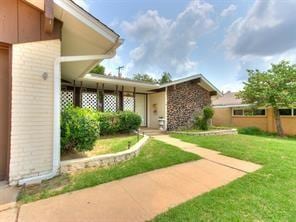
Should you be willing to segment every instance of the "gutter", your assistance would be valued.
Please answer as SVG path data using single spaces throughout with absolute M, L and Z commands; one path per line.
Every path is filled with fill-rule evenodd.
M 52 168 L 51 172 L 44 174 L 28 178 L 22 179 L 18 181 L 18 185 L 30 184 L 39 183 L 43 180 L 50 179 L 59 174 L 60 168 L 60 104 L 61 82 L 61 63 L 66 62 L 74 62 L 83 61 L 98 60 L 109 59 L 115 56 L 115 50 L 110 53 L 98 55 L 93 55 L 71 56 L 65 56 L 57 57 L 54 63 L 54 104 L 53 108 L 54 112 L 53 143 L 53 151 Z

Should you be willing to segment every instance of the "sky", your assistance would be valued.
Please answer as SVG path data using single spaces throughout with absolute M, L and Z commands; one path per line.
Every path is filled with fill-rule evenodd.
M 282 60 L 287 60 L 296 64 L 296 0 L 74 0 L 81 6 L 114 30 L 124 39 L 123 45 L 118 48 L 116 56 L 112 59 L 101 62 L 106 68 L 106 73 L 117 75 L 117 66 L 124 66 L 123 77 L 131 77 L 137 73 L 146 73 L 158 79 L 163 72 L 169 72 L 174 80 L 194 74 L 202 74 L 218 88 L 222 91 L 238 91 L 243 87 L 243 83 L 247 78 L 247 69 L 254 69 L 265 70 L 269 68 L 271 63 L 276 63 Z

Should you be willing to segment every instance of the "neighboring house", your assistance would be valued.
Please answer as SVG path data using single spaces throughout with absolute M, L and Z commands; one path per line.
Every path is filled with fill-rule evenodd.
M 234 92 L 229 92 L 218 98 L 212 101 L 215 112 L 213 119 L 213 125 L 220 126 L 246 127 L 254 126 L 268 132 L 276 132 L 276 128 L 275 123 L 274 116 L 272 108 L 259 108 L 254 110 L 250 104 L 243 104 L 241 99 L 237 99 Z M 280 111 L 280 116 L 283 128 L 285 134 L 290 135 L 296 135 L 296 108 L 285 108 L 283 107 Z
M 158 118 L 163 117 L 165 121 L 165 129 L 172 130 L 184 126 L 190 122 L 194 113 L 199 111 L 206 105 L 210 104 L 212 96 L 220 92 L 201 75 L 197 75 L 175 81 L 171 83 L 160 85 L 107 76 L 88 74 L 93 67 L 104 59 L 112 58 L 122 42 L 119 35 L 70 0 L 2 0 L 0 10 L 0 145 L 0 181 L 5 180 L 12 184 L 23 184 L 50 178 L 58 174 L 60 166 L 60 111 L 69 102 L 79 106 L 92 108 L 104 111 L 130 110 L 138 113 L 142 118 L 142 126 L 158 128 Z

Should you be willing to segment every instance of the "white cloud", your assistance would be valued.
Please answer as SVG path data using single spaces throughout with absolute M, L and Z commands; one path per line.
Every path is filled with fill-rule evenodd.
M 261 56 L 269 56 L 285 52 L 296 47 L 296 0 L 289 0 L 281 1 L 275 0 L 265 1 L 257 0 L 249 10 L 246 16 L 239 18 L 235 21 L 232 24 L 229 28 L 225 38 L 224 43 L 232 56 L 246 56 L 250 55 Z
M 221 87 L 221 91 L 223 91 L 225 93 L 229 91 L 233 92 L 237 92 L 243 89 L 243 85 L 244 87 L 243 81 L 239 80 L 235 81 L 234 81 L 224 85 Z
M 225 17 L 233 14 L 234 10 L 235 12 L 237 8 L 236 5 L 232 4 L 231 4 L 221 12 L 220 16 Z
M 74 2 L 87 11 L 89 11 L 90 7 L 90 3 L 89 0 L 73 0 Z
M 136 47 L 132 49 L 129 55 L 131 60 L 129 64 L 133 64 L 131 71 L 135 73 L 142 72 L 168 71 L 174 76 L 175 74 L 184 75 L 195 72 L 196 74 L 197 61 L 192 60 L 191 56 L 193 51 L 197 48 L 197 44 L 200 37 L 205 34 L 214 29 L 216 24 L 211 17 L 214 10 L 212 5 L 202 1 L 197 0 L 189 3 L 186 8 L 173 19 L 168 19 L 162 16 L 156 10 L 149 10 L 142 14 L 137 16 L 133 21 L 123 21 L 121 25 L 123 32 L 125 32 L 128 38 L 134 40 Z

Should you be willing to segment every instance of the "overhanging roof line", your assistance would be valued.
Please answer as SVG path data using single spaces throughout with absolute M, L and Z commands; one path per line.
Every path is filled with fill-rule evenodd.
M 54 0 L 54 3 L 61 7 L 63 9 L 68 12 L 74 16 L 83 23 L 102 35 L 103 36 L 112 42 L 116 42 L 120 35 L 118 34 L 89 13 L 71 0 Z

